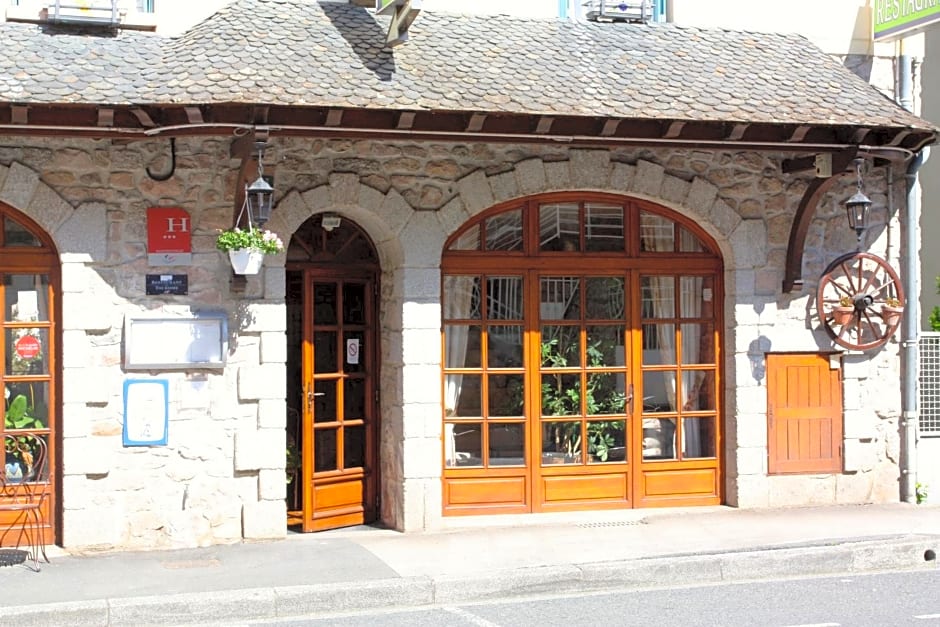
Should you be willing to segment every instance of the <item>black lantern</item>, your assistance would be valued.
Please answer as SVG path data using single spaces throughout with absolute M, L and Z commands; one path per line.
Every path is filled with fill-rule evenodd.
M 266 223 L 271 216 L 274 188 L 263 178 L 263 161 L 264 151 L 267 146 L 266 142 L 255 142 L 255 149 L 257 157 L 258 178 L 245 188 L 245 200 L 248 210 L 250 222 L 260 227 Z
M 857 179 L 857 192 L 847 200 L 845 204 L 850 228 L 855 230 L 860 244 L 862 233 L 868 228 L 870 211 L 872 202 L 862 191 L 861 169 L 864 159 L 855 159 Z
M 263 177 L 259 175 L 255 181 L 246 187 L 246 201 L 251 221 L 259 226 L 263 226 L 267 222 L 271 215 L 274 190 Z M 259 160 L 259 171 L 261 169 Z

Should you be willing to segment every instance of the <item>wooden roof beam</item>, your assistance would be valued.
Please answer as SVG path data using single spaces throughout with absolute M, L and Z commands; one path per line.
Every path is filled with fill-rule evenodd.
M 786 141 L 790 143 L 798 143 L 803 141 L 811 129 L 811 127 L 806 125 L 800 125 L 795 128 L 790 136 Z
M 485 121 L 487 117 L 485 114 L 476 113 L 472 114 L 468 123 L 467 122 L 466 131 L 472 133 L 481 131 L 483 127 Z
M 337 127 L 341 125 L 344 111 L 340 109 L 331 109 L 328 110 L 325 122 L 325 125 L 331 127 Z
M 184 108 L 189 124 L 203 124 L 204 121 L 201 109 L 197 106 L 186 106 Z
M 112 108 L 103 107 L 98 109 L 97 116 L 97 125 L 100 127 L 114 127 L 114 109 Z
M 414 122 L 416 116 L 416 112 L 411 112 L 405 111 L 399 115 L 397 124 L 396 128 L 400 130 L 409 130 L 413 128 Z
M 730 132 L 726 136 L 726 140 L 731 141 L 737 141 L 741 140 L 747 131 L 750 127 L 750 124 L 742 123 L 735 123 L 732 127 Z
M 681 121 L 672 121 L 669 125 L 663 136 L 666 139 L 675 139 L 680 137 L 682 131 L 686 124 L 685 122 Z
M 555 121 L 555 118 L 550 116 L 540 116 L 539 118 L 534 132 L 537 134 L 542 135 L 550 133 L 553 125 Z
M 149 114 L 143 109 L 139 107 L 130 108 L 130 112 L 144 128 L 153 128 L 157 126 Z
M 28 107 L 25 105 L 11 105 L 11 122 L 14 124 L 19 124 L 24 125 L 28 124 Z

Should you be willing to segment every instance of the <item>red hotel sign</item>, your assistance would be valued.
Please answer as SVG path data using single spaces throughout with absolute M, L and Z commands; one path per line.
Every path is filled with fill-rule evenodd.
M 191 218 L 186 210 L 176 207 L 149 207 L 147 211 L 147 233 L 148 263 L 152 266 L 167 266 L 190 265 L 192 259 L 191 236 Z

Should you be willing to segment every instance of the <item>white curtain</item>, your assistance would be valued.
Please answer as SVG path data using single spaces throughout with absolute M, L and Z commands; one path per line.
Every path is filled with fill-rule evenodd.
M 680 316 L 685 319 L 698 319 L 701 315 L 701 297 L 703 289 L 703 277 L 680 277 Z M 681 362 L 687 365 L 701 362 L 701 345 L 702 339 L 701 326 L 698 322 L 681 325 Z M 685 419 L 682 426 L 683 438 L 683 455 L 689 457 L 702 457 L 701 426 L 702 419 Z M 701 380 L 691 378 L 705 374 L 700 371 L 686 371 L 687 375 L 683 383 L 683 409 L 693 409 Z
M 444 286 L 445 318 L 456 319 L 464 319 L 469 318 L 474 295 L 477 290 L 479 278 L 474 276 L 444 276 Z M 445 367 L 462 367 L 465 363 L 470 326 L 463 324 L 445 326 L 445 350 L 444 361 Z M 445 378 L 444 400 L 446 416 L 450 416 L 456 413 L 462 385 L 462 375 L 448 374 Z M 445 462 L 447 466 L 456 466 L 456 444 L 453 424 L 448 422 L 445 426 Z

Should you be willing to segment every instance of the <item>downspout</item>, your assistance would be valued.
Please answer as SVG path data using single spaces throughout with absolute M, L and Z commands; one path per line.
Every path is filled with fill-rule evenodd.
M 919 150 L 909 163 L 905 174 L 906 190 L 906 202 L 902 216 L 902 240 L 904 244 L 901 248 L 902 280 L 907 297 L 902 320 L 901 365 L 902 409 L 900 426 L 899 474 L 900 501 L 910 503 L 916 503 L 917 464 L 917 448 L 919 413 L 917 390 L 917 382 L 919 371 L 919 257 L 918 224 L 920 212 L 920 198 L 918 180 L 918 172 L 923 162 L 923 152 Z M 898 58 L 898 94 L 900 105 L 909 111 L 913 111 L 912 60 L 910 55 L 904 54 L 902 41 L 901 53 Z

